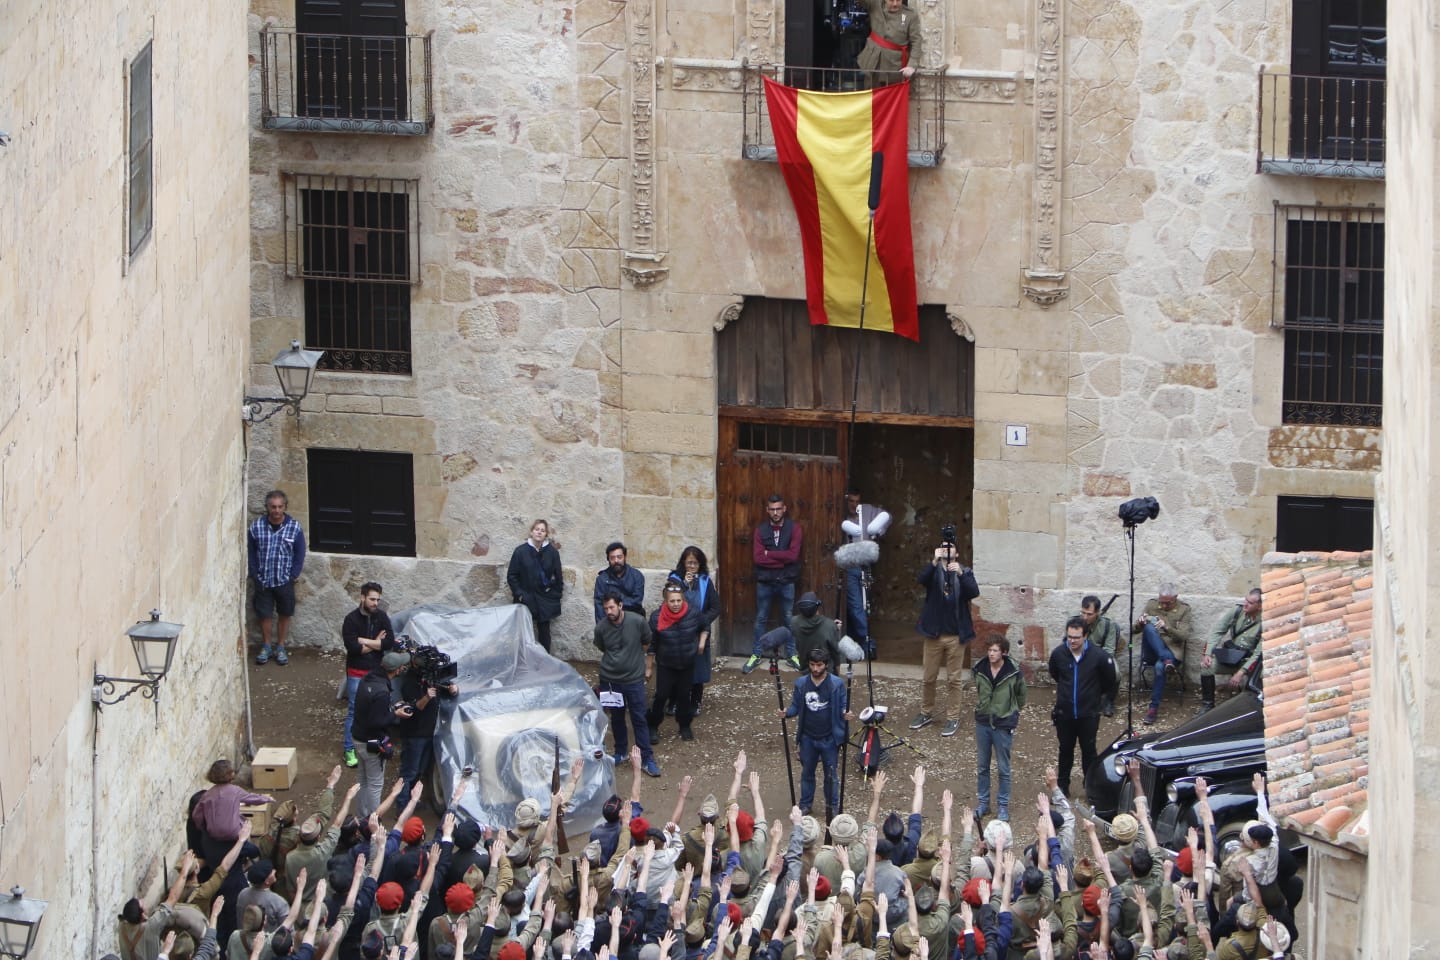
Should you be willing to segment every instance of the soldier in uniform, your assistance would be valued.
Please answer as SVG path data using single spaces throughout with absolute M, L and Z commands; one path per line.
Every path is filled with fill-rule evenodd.
M 914 75 L 921 50 L 921 21 L 918 13 L 904 5 L 903 0 L 867 0 L 871 32 L 865 46 L 857 57 L 857 65 L 864 71 L 871 86 L 883 86 L 910 79 Z
M 1261 591 L 1256 587 L 1215 625 L 1201 661 L 1202 712 L 1214 708 L 1217 670 L 1230 673 L 1228 684 L 1232 691 L 1239 690 L 1259 668 L 1261 660 Z
M 1090 642 L 1111 654 L 1119 663 L 1123 653 L 1121 649 L 1121 632 L 1111 619 L 1101 613 L 1101 601 L 1097 595 L 1087 595 L 1082 600 L 1081 619 L 1084 623 L 1086 635 Z M 1102 711 L 1106 717 L 1114 716 L 1114 703 L 1107 698 L 1102 704 Z

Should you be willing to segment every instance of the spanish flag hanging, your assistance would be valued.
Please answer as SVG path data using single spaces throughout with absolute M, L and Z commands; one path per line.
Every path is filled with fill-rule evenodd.
M 873 153 L 883 153 L 880 200 L 875 216 L 866 297 L 865 328 L 891 332 L 919 341 L 918 320 L 908 189 L 907 139 L 909 83 L 899 83 L 870 90 L 837 93 L 810 91 L 785 86 L 765 78 L 765 92 L 779 162 L 799 220 L 806 275 L 807 302 L 812 325 L 858 327 L 865 271 L 868 207 Z

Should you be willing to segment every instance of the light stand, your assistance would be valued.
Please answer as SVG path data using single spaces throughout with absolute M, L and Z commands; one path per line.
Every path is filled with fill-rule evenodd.
M 1135 582 L 1135 528 L 1147 520 L 1156 518 L 1160 511 L 1158 501 L 1151 496 L 1129 500 L 1119 506 L 1117 513 L 1123 524 L 1125 536 L 1128 542 L 1129 572 L 1129 627 L 1131 631 L 1127 657 L 1127 692 L 1126 737 L 1133 736 L 1133 685 Z M 1140 642 L 1144 642 L 1143 629 Z

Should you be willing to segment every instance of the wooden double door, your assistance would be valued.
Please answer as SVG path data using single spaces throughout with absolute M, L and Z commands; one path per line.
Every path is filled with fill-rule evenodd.
M 836 611 L 840 581 L 832 556 L 842 539 L 839 524 L 843 516 L 847 435 L 844 423 L 826 419 L 805 419 L 794 410 L 772 419 L 720 413 L 717 473 L 717 515 L 719 580 L 725 607 L 719 649 L 727 654 L 749 654 L 756 610 L 752 539 L 755 528 L 766 519 L 765 505 L 772 492 L 785 497 L 787 516 L 802 528 L 802 567 L 795 597 L 813 589 L 821 598 L 827 613 Z M 778 611 L 771 611 L 771 627 L 779 626 Z

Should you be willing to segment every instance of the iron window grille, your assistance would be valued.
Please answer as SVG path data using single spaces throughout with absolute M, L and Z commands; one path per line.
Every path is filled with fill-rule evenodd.
M 327 351 L 321 365 L 323 369 L 408 375 L 411 371 L 410 287 L 420 282 L 418 180 L 328 175 L 285 174 L 286 261 L 288 275 L 305 280 L 306 346 Z
M 802 426 L 774 423 L 745 421 L 738 424 L 737 449 L 757 453 L 838 458 L 838 437 L 836 428 L 825 426 Z
M 1336 207 L 1275 204 L 1274 215 L 1274 279 L 1272 283 L 1272 325 L 1283 330 L 1285 336 L 1282 421 L 1289 424 L 1325 424 L 1358 427 L 1380 427 L 1381 421 L 1383 350 L 1384 243 L 1383 210 L 1375 207 Z

